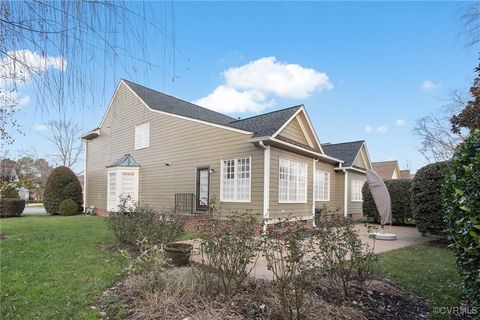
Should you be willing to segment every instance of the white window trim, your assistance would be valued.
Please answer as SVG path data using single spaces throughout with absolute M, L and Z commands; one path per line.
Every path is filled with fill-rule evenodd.
M 278 203 L 281 204 L 289 204 L 300 203 L 308 203 L 308 163 L 296 160 L 294 160 L 287 158 L 279 158 L 278 175 Z M 295 162 L 304 164 L 306 169 L 305 176 L 305 199 L 303 200 L 298 200 L 294 201 L 288 200 L 279 200 L 281 199 L 280 192 L 280 164 L 282 160 L 285 160 L 291 162 Z
M 324 202 L 328 202 L 330 201 L 331 189 L 331 176 L 330 172 L 322 170 L 316 170 L 315 174 L 318 172 L 322 174 L 327 174 L 328 178 L 328 192 L 327 199 L 322 199 L 318 198 L 316 194 L 314 194 L 315 200 L 315 201 Z M 315 193 L 319 193 L 319 191 L 318 186 L 315 186 Z M 317 183 L 319 182 L 318 177 L 315 177 L 315 183 Z
M 150 147 L 150 122 L 145 122 L 135 126 L 134 139 L 134 149 L 137 150 L 145 149 Z M 137 146 L 137 128 L 141 127 L 143 126 L 147 126 L 147 137 L 148 137 L 146 145 Z M 141 139 L 143 138 L 142 136 Z
M 352 203 L 353 202 L 363 202 L 363 199 L 354 199 L 354 185 L 358 184 L 359 183 L 361 185 L 360 190 L 361 197 L 363 197 L 362 192 L 362 187 L 364 183 L 364 181 L 356 179 L 352 179 L 351 182 L 351 190 L 350 195 Z
M 251 156 L 247 156 L 249 157 L 238 157 L 223 159 L 220 160 L 220 202 L 231 203 L 250 203 L 251 201 L 251 197 L 252 191 L 251 187 L 252 179 L 252 161 Z M 248 199 L 246 200 L 224 200 L 223 193 L 223 177 L 224 161 L 234 160 L 235 166 L 236 169 L 237 160 L 239 159 L 249 159 L 250 174 Z M 234 185 L 236 186 L 237 172 L 235 168 L 235 173 L 234 177 L 235 183 Z M 236 198 L 236 195 L 237 191 L 235 186 L 234 191 L 234 198 Z

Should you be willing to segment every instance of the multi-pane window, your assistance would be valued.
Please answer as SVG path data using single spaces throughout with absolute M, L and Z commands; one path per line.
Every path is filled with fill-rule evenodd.
M 122 188 L 122 196 L 125 197 L 129 196 L 134 198 L 135 194 L 135 174 L 131 172 L 122 172 L 121 176 L 122 178 L 121 182 Z
M 351 200 L 354 201 L 363 201 L 362 188 L 364 184 L 364 181 L 351 179 Z
M 250 202 L 251 182 L 251 167 L 250 158 L 241 158 L 239 159 L 222 160 L 222 170 L 221 201 L 242 202 Z
M 116 197 L 116 173 L 109 173 L 109 183 L 108 181 L 109 189 L 109 196 L 112 197 Z
M 284 159 L 280 159 L 279 164 L 279 202 L 307 202 L 307 166 L 305 163 Z
M 135 150 L 149 147 L 150 129 L 150 124 L 151 123 L 148 122 L 135 126 Z
M 319 170 L 316 170 L 315 175 L 315 200 L 318 201 L 330 201 L 330 173 L 328 172 L 323 171 Z

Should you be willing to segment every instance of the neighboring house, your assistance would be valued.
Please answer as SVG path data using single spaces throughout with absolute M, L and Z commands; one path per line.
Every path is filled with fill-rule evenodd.
M 347 215 L 355 219 L 363 218 L 363 212 L 362 207 L 363 201 L 362 190 L 363 186 L 366 181 L 366 169 L 372 169 L 372 165 L 366 145 L 365 140 L 333 144 L 322 144 L 323 149 L 326 154 L 333 157 L 344 161 L 340 167 L 335 168 L 337 184 L 337 197 L 344 200 L 343 208 Z M 343 187 L 347 184 L 347 188 Z
M 99 126 L 82 137 L 85 141 L 85 162 L 84 207 L 96 206 L 97 214 L 105 214 L 117 208 L 120 196 L 131 196 L 134 200 L 146 203 L 158 210 L 173 208 L 178 212 L 205 213 L 212 204 L 226 211 L 238 211 L 249 210 L 260 214 L 271 224 L 275 219 L 292 215 L 299 219 L 312 221 L 315 209 L 325 204 L 332 208 L 338 208 L 343 213 L 357 213 L 358 209 L 349 209 L 351 201 L 361 201 L 361 186 L 359 181 L 351 191 L 350 188 L 357 173 L 364 182 L 364 169 L 372 167 L 363 141 L 354 158 L 339 159 L 326 152 L 318 139 L 303 105 L 293 107 L 239 120 L 150 89 L 122 79 Z M 353 178 L 347 182 L 349 189 L 344 190 L 345 174 Z M 351 192 L 355 192 L 355 197 L 351 199 Z
M 409 169 L 404 169 L 406 170 L 400 170 L 400 173 L 401 179 L 405 179 L 409 180 L 413 179 L 413 175 L 411 174 Z
M 29 200 L 29 196 L 30 192 L 29 189 L 27 189 L 23 187 L 19 188 L 18 187 L 17 191 L 20 199 L 27 201 Z
M 373 170 L 384 180 L 401 179 L 401 175 L 400 170 L 401 172 L 397 159 L 392 161 L 372 162 Z

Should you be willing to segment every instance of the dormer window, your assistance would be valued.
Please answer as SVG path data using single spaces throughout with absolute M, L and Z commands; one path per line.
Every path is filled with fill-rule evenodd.
M 148 122 L 135 126 L 135 150 L 141 149 L 150 147 L 149 146 L 150 130 L 150 124 L 151 123 Z

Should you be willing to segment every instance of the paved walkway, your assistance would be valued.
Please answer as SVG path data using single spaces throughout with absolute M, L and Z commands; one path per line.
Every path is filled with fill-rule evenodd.
M 25 215 L 45 215 L 47 214 L 43 205 L 41 204 L 31 204 L 26 206 L 22 214 Z
M 401 248 L 412 245 L 426 242 L 433 239 L 432 237 L 422 237 L 421 235 L 415 227 L 411 227 L 389 226 L 385 227 L 385 232 L 397 234 L 397 240 L 389 241 L 375 240 L 375 244 L 372 239 L 368 237 L 368 228 L 363 224 L 358 224 L 354 227 L 358 230 L 362 242 L 366 243 L 371 246 L 374 246 L 374 252 L 379 253 Z M 273 275 L 267 268 L 267 264 L 265 259 L 263 256 L 259 256 L 256 264 L 251 274 L 253 277 L 261 279 L 272 279 Z M 191 240 L 189 242 L 194 244 L 195 247 L 198 247 L 198 240 Z M 193 256 L 193 260 L 198 261 L 198 257 Z

